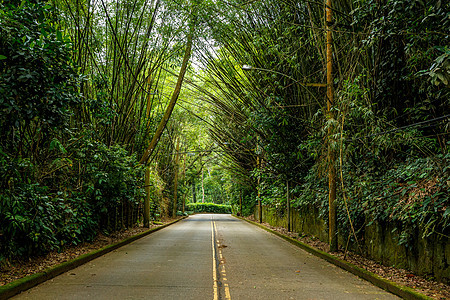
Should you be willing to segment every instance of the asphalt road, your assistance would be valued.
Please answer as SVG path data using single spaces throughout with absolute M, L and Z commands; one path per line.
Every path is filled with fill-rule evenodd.
M 324 261 L 259 228 L 228 215 L 205 215 L 196 215 L 149 235 L 46 282 L 15 297 L 14 299 L 195 299 L 357 299 L 396 299 L 398 298 L 347 272 Z

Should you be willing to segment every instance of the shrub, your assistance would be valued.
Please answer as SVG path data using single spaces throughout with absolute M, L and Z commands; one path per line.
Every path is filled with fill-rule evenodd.
M 200 213 L 206 212 L 207 213 L 214 213 L 231 214 L 231 206 L 229 205 L 218 204 L 212 203 L 188 203 L 186 206 L 186 210 L 195 212 Z

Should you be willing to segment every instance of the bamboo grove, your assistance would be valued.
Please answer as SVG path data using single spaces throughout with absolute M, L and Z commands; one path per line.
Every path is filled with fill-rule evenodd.
M 399 234 L 399 242 L 407 247 L 420 231 L 423 237 L 448 238 L 450 225 L 448 152 L 450 63 L 448 3 L 443 1 L 369 0 L 332 0 L 333 21 L 325 19 L 326 6 L 322 1 L 268 0 L 253 1 L 171 0 L 67 0 L 39 1 L 1 1 L 0 12 L 0 185 L 0 260 L 43 253 L 93 239 L 99 232 L 108 233 L 135 225 L 143 220 L 145 198 L 149 199 L 149 217 L 153 220 L 177 215 L 197 201 L 232 205 L 234 212 L 246 215 L 254 214 L 257 201 L 282 214 L 288 204 L 300 211 L 315 209 L 324 221 L 328 221 L 328 170 L 331 164 L 336 170 L 338 233 L 356 244 L 367 222 L 393 223 Z M 327 31 L 332 35 L 334 104 L 327 110 Z M 328 154 L 331 148 L 335 155 L 331 160 Z

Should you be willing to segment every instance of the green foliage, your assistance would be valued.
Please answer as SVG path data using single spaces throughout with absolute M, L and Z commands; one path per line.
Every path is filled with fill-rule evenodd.
M 204 201 L 210 203 L 223 204 L 228 203 L 227 193 L 224 189 L 224 184 L 226 179 L 224 177 L 224 172 L 218 168 L 214 166 L 209 165 L 210 163 L 213 164 L 217 160 L 212 160 L 214 161 L 208 162 L 208 167 L 204 166 L 203 168 L 209 168 L 203 172 L 203 183 L 204 197 Z M 201 192 L 202 185 L 201 178 L 200 177 L 196 188 L 200 189 L 199 193 L 201 197 L 202 190 Z
M 257 200 L 256 194 L 254 190 L 247 188 L 242 188 L 242 186 L 238 186 L 234 185 L 232 191 L 229 191 L 232 209 L 233 214 L 237 214 L 243 216 L 249 216 L 253 214 L 254 210 Z M 242 205 L 242 215 L 241 212 L 241 203 Z
M 43 187 L 38 184 L 22 184 L 7 192 L 0 194 L 0 223 L 1 227 L 0 244 L 0 255 L 10 257 L 29 256 L 43 254 L 49 251 L 58 250 L 67 244 L 77 244 L 91 239 L 96 236 L 98 223 L 97 219 L 93 214 L 91 207 L 82 197 L 74 195 L 70 196 L 62 193 L 50 194 L 47 187 Z
M 326 176 L 319 176 L 320 173 L 315 166 L 314 168 L 311 168 L 307 176 L 305 176 L 304 181 L 301 185 L 295 187 L 295 193 L 299 194 L 293 201 L 293 206 L 300 210 L 305 210 L 307 211 L 312 208 L 319 210 L 319 215 L 322 219 L 327 220 L 328 212 L 328 190 L 327 186 L 328 184 Z
M 79 144 L 75 156 L 80 163 L 79 165 L 80 179 L 82 183 L 81 187 L 88 196 L 96 212 L 105 215 L 113 212 L 113 209 L 125 202 L 129 202 L 137 205 L 144 196 L 144 189 L 142 188 L 143 170 L 143 166 L 139 165 L 134 157 L 128 156 L 125 150 L 119 146 L 108 147 L 102 143 L 97 141 L 93 141 L 88 139 Z
M 123 206 L 136 210 L 144 194 L 142 186 L 143 176 L 143 166 L 137 166 L 136 159 L 127 155 L 126 151 L 118 146 L 108 148 L 104 144 L 87 139 L 78 139 L 78 143 L 67 150 L 71 153 L 74 164 L 65 171 L 71 173 L 70 179 L 63 177 L 58 180 L 65 180 L 66 192 L 60 191 L 52 191 L 50 186 L 42 185 L 36 182 L 35 168 L 29 161 L 10 157 L 1 152 L 0 160 L 1 180 L 2 186 L 9 186 L 0 196 L 1 201 L 0 210 L 0 254 L 7 257 L 27 256 L 45 253 L 54 250 L 58 250 L 65 245 L 76 244 L 94 239 L 99 230 L 113 231 L 127 226 L 133 221 L 120 219 L 121 224 L 113 224 L 113 219 L 117 222 L 119 211 L 123 211 Z M 56 148 L 66 149 L 59 142 L 51 141 Z
M 441 84 L 448 87 L 450 84 L 450 51 L 449 47 L 445 46 L 446 47 L 436 47 L 437 50 L 442 51 L 443 54 L 439 56 L 435 59 L 433 63 L 428 70 L 421 71 L 419 74 L 423 74 L 431 76 L 431 83 L 437 86 Z
M 3 233 L 1 247 L 1 251 L 10 255 L 25 256 L 33 253 L 40 254 L 54 249 L 58 242 L 54 234 L 55 226 L 57 222 L 57 208 L 60 203 L 51 199 L 44 193 L 45 189 L 35 184 L 31 185 L 25 185 L 16 189 L 16 193 L 12 194 L 2 193 L 1 200 L 0 222 Z
M 150 217 L 155 220 L 159 220 L 161 216 L 161 208 L 163 197 L 163 192 L 165 188 L 165 184 L 164 182 L 158 173 L 156 169 L 151 167 L 150 170 L 150 174 L 149 178 L 150 186 L 148 187 L 149 191 L 150 199 L 149 198 L 150 206 Z
M 230 214 L 231 212 L 231 206 L 229 205 L 218 204 L 212 203 L 188 203 L 185 208 L 187 211 L 191 211 L 197 213 L 211 213 Z
M 383 2 L 366 0 L 352 12 L 354 26 L 359 29 L 369 28 L 371 33 L 361 41 L 367 56 L 365 63 L 369 76 L 366 84 L 370 89 L 373 99 L 374 108 L 396 124 L 401 125 L 445 114 L 448 105 L 449 91 L 438 84 L 445 81 L 448 76 L 448 69 L 447 54 L 445 50 L 449 43 L 449 37 L 447 33 L 450 23 L 448 16 L 450 6 L 449 2 L 435 1 L 417 1 L 399 0 Z M 429 78 L 423 77 L 424 73 L 431 76 Z
M 4 59 L 0 60 L 0 132 L 2 148 L 6 151 L 13 151 L 17 148 L 22 154 L 37 156 L 37 150 L 47 143 L 50 131 L 66 127 L 74 106 L 80 102 L 80 96 L 78 90 L 80 80 L 71 61 L 71 46 L 70 39 L 62 34 L 54 24 L 57 17 L 54 8 L 39 1 L 35 2 L 23 1 L 18 7 L 11 4 L 4 4 L 0 12 L 0 52 Z
M 398 243 L 410 246 L 412 240 L 418 237 L 418 233 L 423 234 L 418 238 L 424 238 L 434 235 L 439 238 L 449 234 L 450 224 L 450 219 L 448 215 L 449 191 L 448 182 L 450 178 L 450 173 L 448 167 L 449 154 L 425 158 L 411 159 L 377 175 L 376 170 L 361 176 L 361 172 L 352 173 L 360 179 L 353 178 L 354 186 L 349 187 L 348 197 L 353 200 L 366 217 L 368 224 L 374 221 L 393 224 L 400 237 Z M 352 190 L 360 192 L 351 193 Z M 361 186 L 365 186 L 362 192 Z M 358 207 L 352 211 L 358 211 Z
M 82 193 L 63 192 L 59 188 L 67 176 L 59 176 L 60 181 L 56 184 L 53 179 L 64 172 L 68 172 L 72 162 L 69 154 L 61 141 L 67 128 L 73 111 L 80 102 L 81 97 L 78 91 L 80 80 L 71 61 L 71 41 L 57 26 L 57 14 L 52 6 L 38 1 L 23 1 L 20 3 L 2 2 L 0 12 L 0 109 L 1 113 L 0 122 L 0 185 L 2 189 L 0 196 L 0 255 L 6 257 L 29 256 L 59 249 L 66 244 L 76 244 L 93 238 L 97 231 L 98 220 Z
M 396 164 L 390 168 L 375 163 L 375 159 L 369 155 L 364 155 L 353 161 L 349 161 L 344 167 L 345 192 L 341 188 L 338 197 L 338 216 L 339 232 L 344 236 L 348 236 L 351 232 L 348 214 L 345 208 L 343 193 L 344 193 L 351 219 L 358 234 L 363 234 L 365 226 L 375 222 L 382 224 L 390 224 L 398 234 L 398 243 L 409 247 L 415 239 L 433 236 L 439 238 L 448 238 L 450 229 L 449 186 L 450 174 L 448 164 L 450 154 L 445 154 L 427 158 L 411 159 L 403 163 Z M 326 221 L 328 212 L 327 183 L 324 177 L 319 178 L 313 170 L 305 179 L 305 183 L 300 186 L 300 194 L 294 201 L 298 210 L 309 210 L 313 207 L 319 210 L 320 216 Z

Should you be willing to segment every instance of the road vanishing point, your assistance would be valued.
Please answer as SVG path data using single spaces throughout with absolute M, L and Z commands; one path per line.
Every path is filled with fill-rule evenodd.
M 131 243 L 20 294 L 12 299 L 201 299 L 375 299 L 397 299 L 399 298 L 317 257 L 258 227 L 229 215 L 219 214 L 198 214 L 188 218 Z

